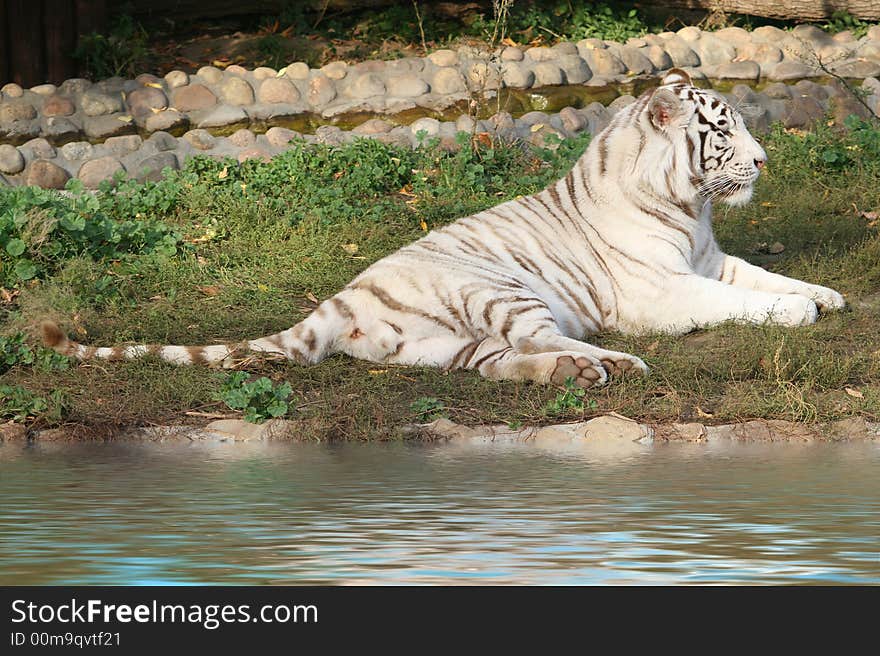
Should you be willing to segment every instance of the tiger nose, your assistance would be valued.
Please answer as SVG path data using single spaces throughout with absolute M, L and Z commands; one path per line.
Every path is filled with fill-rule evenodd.
M 761 170 L 764 167 L 766 159 L 762 158 L 754 158 L 754 163 L 757 169 Z

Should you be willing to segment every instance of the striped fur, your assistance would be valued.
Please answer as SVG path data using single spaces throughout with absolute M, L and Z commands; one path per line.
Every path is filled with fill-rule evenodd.
M 766 154 L 746 130 L 738 111 L 714 92 L 694 88 L 685 72 L 673 70 L 661 84 L 618 113 L 564 179 L 531 196 L 519 198 L 455 222 L 376 262 L 301 322 L 283 332 L 235 345 L 91 347 L 72 342 L 53 324 L 44 325 L 45 341 L 61 352 L 80 358 L 134 358 L 150 353 L 176 363 L 223 364 L 249 350 L 277 354 L 303 364 L 314 364 L 335 351 L 374 362 L 474 369 L 491 378 L 561 383 L 570 377 L 583 387 L 604 383 L 609 375 L 627 371 L 648 372 L 645 363 L 633 355 L 605 350 L 582 341 L 584 336 L 602 330 L 683 332 L 729 320 L 801 325 L 816 321 L 819 308 L 836 309 L 845 304 L 838 292 L 767 272 L 719 251 L 711 227 L 711 201 L 718 199 L 737 205 L 748 201 Z

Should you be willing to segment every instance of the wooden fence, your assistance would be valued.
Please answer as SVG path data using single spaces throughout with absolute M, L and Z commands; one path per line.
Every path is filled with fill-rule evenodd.
M 77 64 L 73 56 L 80 36 L 105 29 L 107 18 L 107 0 L 0 0 L 0 86 L 11 81 L 27 87 L 47 82 L 58 83 L 68 78 L 76 76 Z

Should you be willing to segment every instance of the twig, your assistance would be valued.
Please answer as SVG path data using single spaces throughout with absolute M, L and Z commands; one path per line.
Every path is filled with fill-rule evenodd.
M 186 411 L 184 414 L 187 416 L 191 416 L 207 418 L 214 419 L 222 419 L 237 418 L 241 416 L 240 413 L 231 414 L 211 413 L 202 412 L 194 411 Z
M 427 48 L 425 35 L 423 27 L 423 21 L 419 6 L 419 2 L 416 0 L 412 0 L 412 2 L 416 16 L 424 55 L 427 56 Z

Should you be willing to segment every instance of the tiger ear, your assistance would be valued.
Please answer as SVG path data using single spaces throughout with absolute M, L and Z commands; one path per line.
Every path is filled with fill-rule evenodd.
M 647 110 L 651 121 L 655 127 L 662 129 L 666 128 L 672 121 L 680 116 L 683 112 L 683 105 L 682 101 L 674 92 L 669 89 L 660 87 L 654 92 L 649 103 Z
M 661 86 L 682 83 L 693 86 L 692 80 L 688 73 L 681 69 L 677 68 L 673 68 L 667 72 L 667 74 L 661 79 Z

